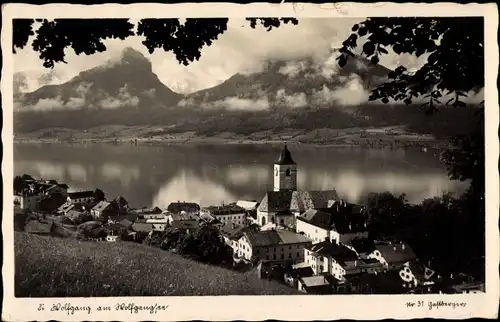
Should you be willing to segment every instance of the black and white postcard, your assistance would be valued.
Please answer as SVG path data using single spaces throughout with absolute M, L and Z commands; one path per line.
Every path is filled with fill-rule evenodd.
M 219 3 L 99 5 L 48 4 L 44 5 L 10 4 L 2 6 L 3 201 L 3 320 L 12 321 L 268 320 L 401 319 L 423 317 L 448 318 L 497 317 L 499 301 L 499 139 L 497 11 L 496 4 L 299 4 L 241 4 Z

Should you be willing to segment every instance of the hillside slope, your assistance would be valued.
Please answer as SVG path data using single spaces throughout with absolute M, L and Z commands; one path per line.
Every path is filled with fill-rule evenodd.
M 281 284 L 257 278 L 255 272 L 241 273 L 192 261 L 160 249 L 132 243 L 108 243 L 86 242 L 69 239 L 32 235 L 16 231 L 14 238 L 15 254 L 15 297 L 89 297 L 112 296 L 203 296 L 226 295 L 287 295 L 300 294 L 296 290 Z

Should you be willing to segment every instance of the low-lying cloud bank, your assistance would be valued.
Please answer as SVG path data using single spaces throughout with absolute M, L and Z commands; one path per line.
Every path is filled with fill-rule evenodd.
M 134 95 L 130 93 L 126 84 L 119 89 L 117 95 L 110 95 L 100 90 L 91 91 L 93 83 L 89 82 L 85 82 L 78 85 L 75 91 L 75 95 L 66 100 L 62 99 L 61 95 L 51 98 L 42 98 L 35 103 L 29 104 L 25 103 L 23 94 L 19 94 L 15 96 L 14 105 L 15 110 L 21 111 L 42 111 L 65 110 L 90 109 L 94 108 L 111 109 L 118 109 L 124 107 L 136 107 L 140 104 L 141 96 L 151 99 L 155 99 L 155 89 L 146 90 L 138 95 Z

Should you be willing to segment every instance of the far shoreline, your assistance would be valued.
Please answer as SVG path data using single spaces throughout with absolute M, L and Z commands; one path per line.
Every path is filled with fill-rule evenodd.
M 89 139 L 82 139 L 70 141 L 51 139 L 14 139 L 12 143 L 22 145 L 37 145 L 41 144 L 60 145 L 108 145 L 122 146 L 126 145 L 133 146 L 249 146 L 272 147 L 277 147 L 286 144 L 293 147 L 318 148 L 350 148 L 373 149 L 402 149 L 441 150 L 447 148 L 443 143 L 441 147 L 434 144 L 426 144 L 426 142 L 407 142 L 412 144 L 393 145 L 389 144 L 372 145 L 356 144 L 325 142 L 302 142 L 291 140 L 247 140 L 221 139 L 217 138 L 211 139 L 202 138 L 204 139 L 171 140 L 153 139 L 123 140 Z

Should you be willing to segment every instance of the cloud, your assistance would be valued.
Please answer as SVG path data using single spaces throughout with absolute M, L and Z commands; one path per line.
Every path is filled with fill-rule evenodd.
M 142 94 L 152 99 L 155 98 L 156 90 L 155 88 L 151 88 L 151 89 L 143 91 Z
M 236 111 L 261 111 L 266 110 L 270 108 L 270 103 L 268 98 L 264 97 L 256 100 L 234 97 L 228 97 L 227 99 L 210 102 L 201 102 L 196 101 L 191 98 L 182 99 L 176 104 L 180 107 L 200 107 L 204 109 L 222 109 Z
M 19 94 L 27 91 L 28 89 L 27 75 L 23 72 L 18 72 L 13 75 L 13 91 L 14 95 L 18 95 Z
M 119 89 L 119 94 L 115 97 L 109 96 L 98 103 L 97 102 L 97 106 L 107 109 L 114 109 L 122 107 L 136 107 L 139 103 L 139 98 L 136 96 L 132 96 L 127 90 L 127 85 L 125 85 Z
M 308 66 L 307 62 L 299 60 L 295 60 L 293 61 L 289 61 L 282 67 L 277 71 L 280 73 L 286 75 L 292 78 L 296 77 L 299 73 L 304 71 L 306 70 Z
M 213 107 L 221 107 L 230 110 L 236 110 L 257 111 L 268 110 L 270 106 L 268 98 L 262 98 L 257 100 L 245 99 L 235 97 L 231 97 L 221 101 L 217 101 L 209 104 Z
M 139 51 L 151 60 L 153 71 L 163 83 L 175 91 L 181 93 L 188 93 L 220 84 L 236 73 L 246 73 L 259 70 L 263 62 L 272 59 L 301 59 L 311 57 L 325 57 L 332 47 L 337 46 L 349 35 L 352 25 L 358 22 L 363 18 L 301 18 L 298 25 L 285 25 L 268 32 L 263 26 L 258 26 L 254 29 L 250 28 L 249 22 L 242 19 L 229 19 L 228 30 L 209 46 L 203 48 L 200 60 L 192 63 L 188 66 L 180 65 L 172 53 L 158 50 L 153 54 L 149 54 L 147 50 L 142 44 L 143 37 L 131 37 L 123 41 L 118 39 L 111 39 L 104 41 L 107 48 L 105 52 L 92 55 L 77 55 L 70 49 L 66 50 L 66 58 L 67 64 L 57 64 L 53 70 L 58 79 L 51 79 L 51 82 L 64 82 L 76 76 L 81 72 L 102 64 L 114 57 L 118 57 L 126 47 L 131 47 Z M 14 71 L 30 71 L 30 91 L 36 90 L 41 85 L 36 80 L 42 75 L 49 71 L 42 66 L 42 62 L 31 46 L 27 46 L 14 55 Z
M 277 91 L 276 95 L 276 99 L 279 103 L 292 108 L 297 108 L 306 107 L 308 104 L 306 94 L 302 92 L 296 93 L 289 95 L 287 95 L 284 89 L 281 89 Z
M 358 75 L 351 75 L 350 77 L 345 79 L 345 82 L 343 86 L 333 89 L 331 89 L 324 84 L 322 89 L 313 93 L 313 98 L 314 102 L 318 105 L 329 104 L 333 103 L 345 106 L 354 106 L 368 102 L 370 92 L 365 89 L 361 80 Z

